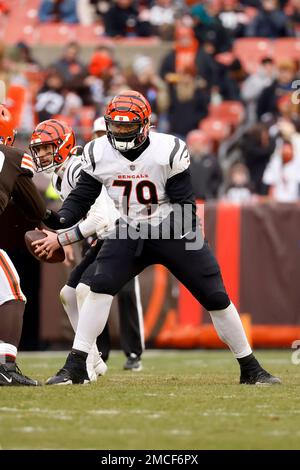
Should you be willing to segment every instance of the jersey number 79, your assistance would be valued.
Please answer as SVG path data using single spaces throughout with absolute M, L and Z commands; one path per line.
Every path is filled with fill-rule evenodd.
M 156 188 L 154 183 L 148 180 L 142 180 L 137 184 L 135 189 L 136 193 L 137 200 L 140 204 L 144 204 L 147 208 L 148 215 L 151 215 L 151 206 L 157 206 L 158 202 L 158 198 Z M 132 191 L 133 182 L 130 180 L 113 180 L 113 186 L 124 188 L 122 199 L 123 209 L 124 213 L 128 215 L 129 211 L 130 199 Z

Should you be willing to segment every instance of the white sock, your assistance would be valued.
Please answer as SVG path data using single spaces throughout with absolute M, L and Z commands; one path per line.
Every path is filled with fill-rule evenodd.
M 76 289 L 71 287 L 67 285 L 66 285 L 61 289 L 60 294 L 60 298 L 65 311 L 66 312 L 70 322 L 74 331 L 75 332 L 77 328 L 79 313 L 78 315 L 77 299 L 76 294 Z
M 81 312 L 82 307 L 84 302 L 86 299 L 87 295 L 91 292 L 89 286 L 83 283 L 79 283 L 77 286 L 76 291 L 77 303 L 79 312 Z M 100 354 L 95 341 L 88 355 L 86 362 L 88 371 L 93 370 L 94 366 L 99 360 Z
M 106 294 L 102 294 L 90 292 L 86 298 L 80 311 L 78 324 L 73 345 L 73 348 L 89 353 L 98 336 L 103 330 L 107 321 L 113 297 L 113 296 Z
M 234 305 L 231 303 L 226 309 L 213 311 L 209 312 L 213 323 L 216 330 L 221 340 L 227 344 L 233 353 L 236 358 L 241 358 L 250 355 L 252 351 L 247 339 L 243 326 L 238 313 Z
M 11 359 L 11 362 L 14 362 L 16 358 L 17 354 L 17 348 L 13 345 L 9 343 L 1 342 L 0 343 L 0 363 L 5 364 L 7 361 L 9 355 L 9 359 Z

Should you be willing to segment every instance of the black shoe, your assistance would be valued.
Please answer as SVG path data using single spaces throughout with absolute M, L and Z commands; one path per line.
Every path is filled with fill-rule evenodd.
M 40 386 L 41 383 L 22 374 L 21 370 L 19 368 L 15 362 L 10 364 L 0 364 L 0 386 Z
M 143 367 L 140 359 L 141 358 L 136 355 L 137 354 L 131 353 L 127 359 L 126 363 L 124 365 L 124 370 L 131 370 L 137 372 L 141 371 Z
M 259 369 L 247 373 L 247 372 L 242 373 L 240 377 L 240 384 L 259 385 L 274 385 L 281 384 L 281 380 L 277 377 L 273 376 L 263 369 L 259 367 Z
M 70 353 L 63 368 L 58 371 L 57 374 L 50 378 L 46 381 L 46 385 L 58 385 L 81 384 L 86 384 L 90 382 L 86 367 L 86 361 L 81 359 Z

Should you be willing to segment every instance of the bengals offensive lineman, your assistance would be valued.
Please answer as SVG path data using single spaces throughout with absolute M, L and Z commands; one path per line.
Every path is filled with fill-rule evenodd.
M 48 384 L 84 383 L 87 377 L 85 360 L 95 339 L 106 323 L 113 297 L 123 285 L 151 264 L 161 264 L 167 267 L 190 291 L 209 313 L 219 335 L 232 351 L 241 368 L 240 384 L 275 384 L 281 381 L 264 370 L 254 356 L 248 342 L 238 313 L 228 296 L 221 275 L 219 266 L 207 242 L 202 239 L 189 172 L 189 156 L 184 141 L 171 135 L 149 132 L 151 111 L 149 103 L 140 93 L 129 90 L 121 93 L 112 99 L 107 108 L 105 116 L 108 135 L 88 143 L 84 150 L 85 162 L 76 188 L 71 192 L 58 213 L 51 213 L 46 224 L 53 228 L 72 227 L 88 210 L 100 193 L 103 185 L 122 215 L 112 236 L 105 241 L 97 259 L 97 269 L 81 311 L 72 350 L 63 368 L 54 376 L 48 380 Z M 70 228 L 68 236 L 76 236 L 76 229 Z

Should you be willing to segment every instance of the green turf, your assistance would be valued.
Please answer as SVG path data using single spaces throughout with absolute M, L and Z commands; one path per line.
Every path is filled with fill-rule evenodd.
M 44 387 L 34 388 L 0 387 L 0 449 L 173 449 L 300 449 L 300 366 L 291 364 L 291 351 L 277 351 L 259 352 L 257 356 L 266 368 L 283 379 L 283 386 L 261 387 L 238 385 L 238 367 L 230 352 L 188 351 L 148 351 L 143 358 L 144 371 L 137 373 L 122 371 L 124 356 L 120 353 L 114 353 L 110 359 L 108 373 L 96 383 L 85 386 Z M 63 364 L 65 356 L 36 354 L 32 355 L 19 354 L 19 364 L 27 375 L 44 380 Z

